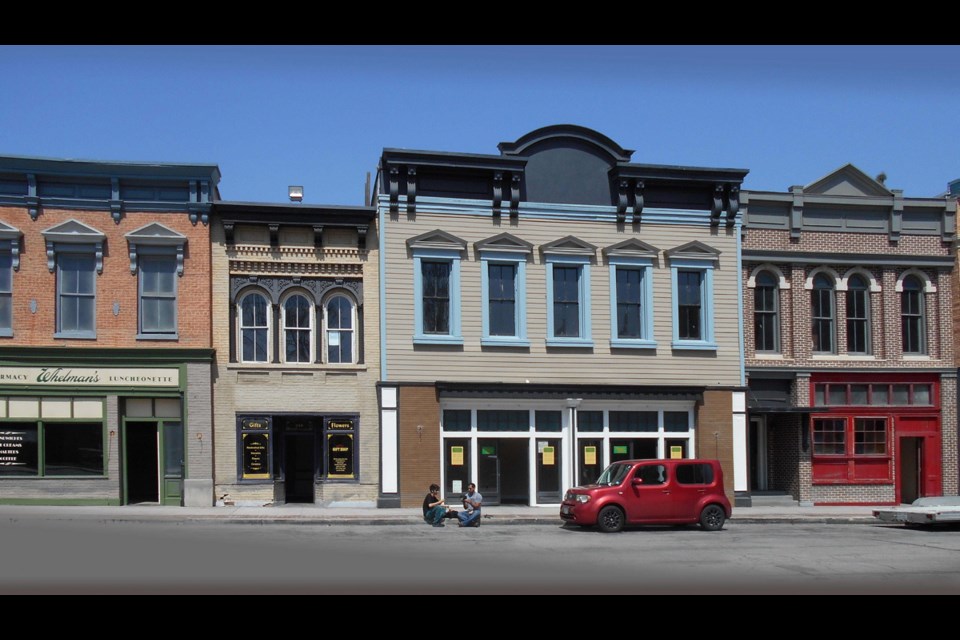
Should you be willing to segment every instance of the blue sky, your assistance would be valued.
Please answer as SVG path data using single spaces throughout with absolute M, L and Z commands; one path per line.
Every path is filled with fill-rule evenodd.
M 182 46 L 120 47 L 0 46 L 0 154 L 108 160 L 217 163 L 222 171 L 221 196 L 227 200 L 285 202 L 288 184 L 304 185 L 306 203 L 361 205 L 366 172 L 374 173 L 382 147 L 497 154 L 496 145 L 548 124 L 571 123 L 593 128 L 634 151 L 634 162 L 749 168 L 744 188 L 783 191 L 793 184 L 808 184 L 850 161 L 872 176 L 885 171 L 888 186 L 915 197 L 939 195 L 951 179 L 960 178 L 960 47 L 952 46 L 460 46 Z

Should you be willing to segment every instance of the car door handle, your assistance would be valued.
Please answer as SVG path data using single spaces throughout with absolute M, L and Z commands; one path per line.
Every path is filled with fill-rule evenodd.
M 663 490 L 662 493 L 668 495 L 671 493 L 669 490 Z

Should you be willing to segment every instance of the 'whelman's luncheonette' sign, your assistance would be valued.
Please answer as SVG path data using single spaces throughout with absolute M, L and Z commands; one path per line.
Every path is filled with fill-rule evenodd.
M 179 387 L 179 368 L 105 368 L 75 367 L 0 367 L 0 385 L 34 385 L 54 387 L 115 387 L 119 386 L 134 387 Z

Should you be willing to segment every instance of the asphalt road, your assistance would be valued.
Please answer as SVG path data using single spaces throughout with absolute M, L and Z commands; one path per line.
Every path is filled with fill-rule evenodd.
M 23 518 L 0 521 L 0 593 L 331 593 L 354 594 L 397 593 L 477 594 L 630 593 L 679 594 L 789 593 L 960 594 L 960 528 L 924 530 L 877 524 L 727 524 L 723 531 L 708 534 L 695 527 L 641 528 L 614 535 L 550 525 L 508 526 L 485 525 L 479 529 L 435 528 L 424 525 L 242 525 L 218 523 L 152 523 L 113 521 L 53 521 Z

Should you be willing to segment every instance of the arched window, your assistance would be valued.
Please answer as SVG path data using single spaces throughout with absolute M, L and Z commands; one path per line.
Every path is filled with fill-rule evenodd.
M 265 296 L 257 292 L 250 292 L 242 297 L 239 306 L 239 318 L 241 338 L 240 355 L 241 362 L 268 362 L 269 327 L 269 305 Z
M 813 343 L 812 347 L 813 353 L 835 353 L 834 335 L 835 304 L 834 281 L 828 276 L 820 272 L 814 277 L 811 295 L 812 339 Z
M 352 300 L 345 295 L 335 295 L 327 300 L 324 313 L 325 331 L 324 341 L 326 346 L 327 362 L 333 364 L 355 363 L 355 306 Z
M 754 292 L 755 310 L 755 349 L 759 352 L 780 352 L 779 333 L 779 298 L 778 279 L 768 271 L 762 271 L 756 275 Z
M 297 293 L 288 296 L 282 305 L 284 348 L 284 361 L 288 363 L 310 363 L 312 359 L 313 306 L 304 295 Z
M 901 305 L 902 335 L 902 346 L 904 354 L 926 354 L 924 292 L 924 284 L 918 277 L 911 275 L 902 280 Z
M 847 284 L 846 304 L 847 322 L 847 352 L 851 354 L 870 354 L 870 307 L 869 284 L 862 275 L 856 274 L 849 277 Z

